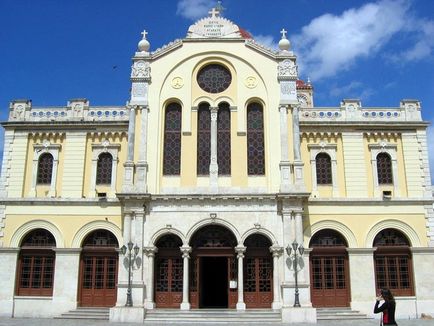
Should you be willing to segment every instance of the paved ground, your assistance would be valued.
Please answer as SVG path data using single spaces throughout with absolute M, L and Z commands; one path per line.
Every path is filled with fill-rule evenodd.
M 72 320 L 37 319 L 25 318 L 0 318 L 0 326 L 137 326 L 142 324 L 122 323 L 111 323 L 107 321 L 92 321 L 86 320 L 82 321 Z M 367 326 L 379 326 L 379 320 L 353 320 L 351 321 L 322 321 L 318 322 L 317 326 L 344 326 L 348 325 Z M 415 319 L 411 320 L 397 320 L 399 326 L 434 326 L 434 320 L 428 320 Z M 237 326 L 263 326 L 272 325 L 307 326 L 311 326 L 314 324 L 306 324 L 302 323 L 292 324 L 268 324 L 264 323 L 258 324 L 251 323 L 241 324 L 236 323 Z M 145 325 L 153 326 L 164 325 L 169 325 L 171 324 L 151 323 L 153 324 L 147 323 Z M 205 325 L 227 325 L 222 323 L 212 324 L 207 324 Z M 191 324 L 183 324 L 186 325 L 193 325 Z

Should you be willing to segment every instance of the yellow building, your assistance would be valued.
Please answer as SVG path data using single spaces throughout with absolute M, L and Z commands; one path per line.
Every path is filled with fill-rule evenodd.
M 131 74 L 131 99 L 124 107 L 94 107 L 85 99 L 70 100 L 66 107 L 37 107 L 29 100 L 11 101 L 9 120 L 3 123 L 5 140 L 1 179 L 0 234 L 0 316 L 56 316 L 81 307 L 108 307 L 112 321 L 142 321 L 146 318 L 157 318 L 161 308 L 170 318 L 170 311 L 225 309 L 232 311 L 248 310 L 246 316 L 290 322 L 314 322 L 321 316 L 319 308 L 339 308 L 357 311 L 370 316 L 376 292 L 381 288 L 391 288 L 399 302 L 398 317 L 415 318 L 422 313 L 434 313 L 434 282 L 429 274 L 434 262 L 434 223 L 426 135 L 427 122 L 422 121 L 420 103 L 416 100 L 402 100 L 397 108 L 363 108 L 359 99 L 345 99 L 336 107 L 314 107 L 313 85 L 298 78 L 296 58 L 283 29 L 278 51 L 271 50 L 255 42 L 250 35 L 213 9 L 208 16 L 191 25 L 186 36 L 152 52 L 145 31 L 133 59 Z M 255 316 L 256 308 L 264 308 L 264 315 Z

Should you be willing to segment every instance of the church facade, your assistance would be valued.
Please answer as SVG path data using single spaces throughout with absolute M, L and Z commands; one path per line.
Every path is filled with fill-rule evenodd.
M 315 308 L 346 307 L 371 315 L 375 296 L 380 288 L 390 288 L 398 300 L 398 317 L 416 318 L 422 313 L 434 313 L 434 279 L 429 275 L 434 262 L 434 219 L 426 134 L 427 123 L 422 120 L 420 101 L 403 99 L 397 107 L 363 108 L 360 99 L 345 99 L 337 107 L 314 107 L 313 85 L 299 79 L 296 58 L 283 30 L 278 52 L 256 43 L 249 34 L 213 9 L 208 16 L 191 25 L 186 36 L 152 52 L 145 31 L 133 58 L 131 74 L 131 97 L 126 106 L 93 107 L 87 99 L 72 99 L 63 107 L 37 107 L 29 100 L 11 101 L 9 119 L 2 123 L 5 130 L 4 154 L 1 173 L 0 232 L 0 315 L 20 317 L 53 317 L 77 307 L 111 307 L 111 320 L 119 320 L 127 300 L 143 319 L 148 311 L 159 309 L 185 310 L 223 308 L 243 311 L 257 308 L 281 311 L 283 321 L 316 321 Z

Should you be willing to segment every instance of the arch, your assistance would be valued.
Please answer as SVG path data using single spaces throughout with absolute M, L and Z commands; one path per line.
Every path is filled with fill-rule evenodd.
M 263 109 L 265 113 L 266 103 L 266 102 L 260 98 L 258 97 L 252 97 L 246 100 L 244 108 L 247 113 L 247 107 L 253 103 L 259 103 L 263 108 Z
M 162 110 L 163 108 L 164 112 L 168 105 L 169 105 L 173 103 L 179 104 L 181 107 L 181 112 L 183 112 L 184 108 L 183 102 L 178 98 L 172 97 L 171 97 L 164 100 L 162 105 L 161 108 Z
M 200 104 L 206 103 L 210 105 L 211 106 L 215 106 L 216 101 L 214 101 L 211 97 L 202 95 L 203 96 L 201 96 L 197 98 L 192 101 L 193 105 L 192 106 L 196 108 L 198 108 Z
M 112 179 L 113 167 L 113 159 L 114 161 L 113 155 L 109 152 L 101 152 L 98 156 L 96 171 L 96 183 L 97 185 L 106 184 L 111 184 Z
M 234 107 L 235 105 L 235 103 L 232 98 L 231 98 L 227 96 L 219 96 L 221 97 L 217 97 L 215 100 L 216 105 L 218 106 L 225 102 L 228 103 L 229 107 Z
M 365 244 L 365 248 L 372 248 L 374 239 L 377 234 L 384 229 L 393 228 L 391 229 L 396 229 L 404 234 L 410 242 L 411 247 L 420 247 L 421 243 L 420 239 L 415 230 L 410 226 L 402 221 L 389 219 L 379 222 L 372 227 L 369 231 L 366 237 Z
M 114 234 L 119 244 L 123 244 L 123 240 L 122 233 L 119 227 L 113 223 L 105 221 L 93 221 L 81 227 L 74 236 L 72 243 L 72 248 L 80 248 L 86 236 L 91 232 L 96 230 L 101 229 L 107 230 Z
M 357 248 L 358 246 L 357 240 L 353 232 L 345 225 L 337 221 L 329 220 L 323 220 L 325 221 L 320 221 L 306 228 L 304 232 L 304 236 L 309 238 L 307 245 L 307 247 L 309 243 L 314 234 L 323 229 L 331 229 L 336 231 L 342 234 L 348 244 L 348 248 Z
M 149 242 L 149 247 L 156 246 L 157 241 L 163 236 L 165 235 L 172 234 L 178 236 L 182 241 L 183 245 L 188 245 L 188 241 L 187 243 L 186 238 L 184 235 L 181 231 L 177 229 L 172 227 L 168 228 L 167 227 L 159 230 L 152 235 Z
M 63 237 L 57 226 L 56 226 L 50 222 L 42 220 L 35 220 L 26 223 L 19 227 L 15 232 L 12 237 L 10 242 L 10 246 L 17 248 L 19 247 L 22 240 L 26 234 L 35 229 L 44 229 L 50 232 L 54 236 L 56 243 L 56 248 L 65 248 L 64 241 Z
M 241 239 L 239 244 L 244 244 L 245 240 L 250 236 L 254 234 L 260 234 L 266 237 L 272 244 L 272 246 L 278 245 L 278 242 L 275 237 L 273 233 L 270 231 L 261 227 L 262 228 L 252 228 L 248 230 L 244 233 L 242 234 Z
M 87 234 L 84 238 L 81 244 L 81 248 L 93 247 L 118 248 L 120 247 L 119 243 L 117 239 L 113 233 L 105 229 L 98 229 Z M 107 234 L 104 234 L 104 240 L 108 240 L 108 243 L 97 243 L 93 242 L 93 241 L 98 240 L 100 241 L 102 239 L 101 234 L 103 232 Z M 90 244 L 88 243 L 92 241 L 93 243 Z M 116 241 L 116 243 L 113 242 Z
M 38 158 L 37 169 L 37 184 L 51 184 L 51 182 L 53 175 L 54 157 L 51 153 L 47 152 L 43 152 Z
M 192 226 L 188 232 L 187 231 L 186 241 L 187 245 L 191 240 L 193 235 L 200 229 L 206 226 L 211 225 L 220 225 L 227 228 L 228 229 L 232 232 L 236 239 L 237 243 L 240 243 L 240 235 L 238 231 L 235 227 L 235 226 L 230 223 L 229 222 L 222 219 L 216 218 L 209 218 L 199 222 Z

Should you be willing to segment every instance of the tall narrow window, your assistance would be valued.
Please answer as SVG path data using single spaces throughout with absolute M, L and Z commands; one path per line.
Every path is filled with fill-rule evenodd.
M 253 103 L 248 106 L 247 111 L 247 131 L 248 163 L 248 175 L 265 175 L 265 164 L 264 141 L 263 109 L 259 103 Z
M 327 185 L 332 184 L 332 176 L 331 163 L 331 159 L 329 155 L 325 153 L 319 153 L 316 157 L 316 168 L 317 184 L 323 185 Z
M 226 102 L 219 105 L 218 116 L 218 124 L 217 147 L 217 156 L 219 175 L 231 175 L 231 119 L 230 114 L 231 114 L 229 106 Z
M 171 103 L 166 107 L 165 116 L 164 143 L 163 166 L 163 175 L 180 175 L 181 157 L 181 123 L 182 115 L 181 106 L 177 103 Z
M 198 121 L 197 156 L 197 175 L 209 175 L 210 157 L 210 139 L 211 135 L 210 131 L 211 127 L 211 117 L 210 113 L 209 104 L 206 103 L 199 105 L 198 114 Z
M 413 284 L 411 254 L 409 241 L 407 239 L 400 231 L 393 229 L 385 229 L 376 236 L 373 242 L 373 246 L 378 248 L 377 249 L 374 254 L 376 289 L 387 288 L 391 289 L 394 294 L 398 296 L 409 296 L 414 295 Z
M 39 158 L 38 165 L 37 184 L 51 184 L 53 165 L 53 156 L 48 153 L 44 153 L 46 154 L 42 154 Z
M 99 155 L 97 165 L 97 171 L 96 184 L 98 185 L 107 184 L 111 184 L 112 172 L 112 165 L 113 159 L 111 154 L 109 153 L 103 153 Z
M 21 249 L 19 255 L 17 285 L 16 289 L 17 295 L 36 296 L 51 296 L 53 292 L 53 287 L 55 260 L 55 254 L 51 247 L 56 247 L 56 243 L 52 234 L 46 230 L 42 229 L 36 229 L 26 235 L 21 244 Z
M 377 162 L 378 183 L 381 184 L 393 184 L 392 166 L 391 161 L 391 157 L 386 153 L 379 153 L 376 158 Z

